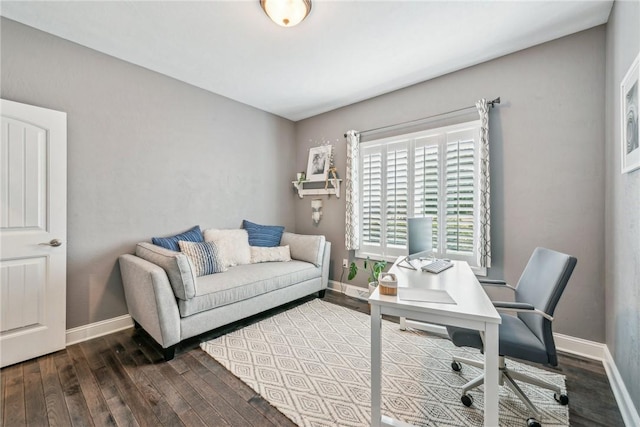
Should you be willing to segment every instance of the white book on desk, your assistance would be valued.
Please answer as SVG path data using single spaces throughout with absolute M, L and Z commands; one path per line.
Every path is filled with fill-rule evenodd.
M 398 287 L 398 300 L 417 301 L 433 303 L 456 304 L 455 300 L 452 298 L 446 290 L 428 289 L 409 287 Z

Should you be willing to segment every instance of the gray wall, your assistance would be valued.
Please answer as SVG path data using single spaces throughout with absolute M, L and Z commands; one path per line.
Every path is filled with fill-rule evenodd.
M 294 124 L 286 120 L 3 18 L 1 24 L 1 98 L 67 112 L 68 121 L 68 244 L 67 329 L 127 314 L 117 261 L 118 255 L 133 251 L 135 242 L 181 231 L 196 224 L 204 227 L 239 227 L 243 218 L 262 223 L 279 223 L 291 229 L 294 225 L 292 191 L 285 183 L 291 180 L 289 169 L 294 160 L 293 148 Z
M 606 343 L 636 408 L 640 412 L 640 170 L 621 175 L 621 165 L 620 84 L 629 67 L 640 51 L 640 2 L 615 1 L 607 26 L 606 89 L 606 241 L 605 249 L 606 263 Z
M 473 104 L 477 98 L 501 96 L 504 103 L 491 112 L 493 260 L 490 276 L 516 281 L 534 247 L 540 245 L 571 253 L 580 261 L 557 311 L 556 332 L 601 342 L 605 341 L 604 296 L 604 172 L 605 138 L 604 115 L 605 28 L 599 27 L 296 123 L 291 122 L 2 18 L 2 64 L 1 97 L 68 112 L 69 123 L 68 316 L 67 329 L 127 313 L 116 263 L 117 255 L 132 250 L 135 242 L 157 235 L 178 232 L 196 223 L 204 227 L 237 227 L 243 217 L 265 223 L 278 223 L 302 233 L 324 233 L 333 244 L 332 279 L 341 280 L 341 260 L 350 256 L 344 249 L 344 198 L 325 198 L 324 215 L 319 227 L 312 224 L 310 198 L 297 199 L 287 184 L 306 164 L 308 149 L 326 139 L 336 141 L 336 163 L 341 176 L 345 170 L 345 144 L 342 135 L 347 129 L 367 129 L 435 114 Z M 609 170 L 608 183 L 610 209 L 607 224 L 611 230 L 632 202 L 624 205 L 622 178 Z M 608 282 L 621 284 L 638 282 L 637 262 L 616 261 L 608 255 Z M 626 251 L 631 241 L 624 230 L 617 230 L 618 239 L 607 239 L 607 245 Z M 607 322 L 607 341 L 615 351 L 616 332 L 623 329 Z M 608 165 L 613 165 L 620 147 L 610 143 L 607 150 Z M 629 265 L 635 265 L 635 282 L 624 280 Z M 607 131 L 607 139 L 616 139 L 617 125 Z M 617 306 L 607 305 L 608 318 L 615 317 Z M 366 278 L 361 274 L 354 282 L 363 286 Z M 616 70 L 627 68 L 616 58 Z M 638 253 L 637 242 L 628 252 Z M 623 306 L 624 293 L 617 296 Z
M 578 257 L 576 270 L 556 311 L 555 331 L 569 335 L 599 342 L 604 342 L 604 163 L 604 110 L 605 28 L 601 26 L 410 87 L 302 121 L 296 124 L 297 170 L 305 167 L 309 147 L 324 139 L 338 140 L 335 159 L 339 173 L 344 177 L 346 148 L 343 133 L 349 129 L 364 130 L 432 115 L 471 105 L 479 98 L 502 97 L 503 103 L 490 112 L 493 265 L 489 277 L 503 277 L 515 284 L 535 246 L 546 246 Z M 310 198 L 296 201 L 296 231 L 325 234 L 332 243 L 332 279 L 341 280 L 341 260 L 350 256 L 344 249 L 344 198 L 332 198 L 324 202 L 324 216 L 318 227 L 312 226 Z M 365 285 L 366 275 L 358 275 L 353 284 Z

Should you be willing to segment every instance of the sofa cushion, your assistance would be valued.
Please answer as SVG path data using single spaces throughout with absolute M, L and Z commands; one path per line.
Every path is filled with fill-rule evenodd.
M 167 249 L 175 251 L 180 251 L 178 241 L 204 242 L 202 233 L 199 226 L 195 226 L 190 229 L 184 232 L 174 236 L 158 238 L 159 237 L 152 237 L 152 243 L 156 245 L 161 246 Z
M 180 315 L 183 317 L 244 300 L 272 291 L 290 286 L 305 281 L 321 277 L 321 269 L 309 263 L 298 261 L 281 262 L 250 264 L 230 268 L 223 274 L 215 274 L 196 278 L 196 296 L 189 300 L 178 300 Z
M 274 262 L 286 262 L 291 261 L 290 250 L 289 246 L 264 247 L 251 246 L 251 263 Z
M 269 226 L 256 224 L 246 220 L 243 220 L 243 227 L 248 233 L 249 242 L 250 246 L 274 247 L 279 245 L 284 228 L 283 226 Z
M 197 277 L 226 271 L 226 267 L 221 258 L 217 246 L 212 242 L 192 242 L 178 241 L 182 253 L 186 255 L 190 261 Z
M 204 240 L 214 242 L 218 248 L 226 266 L 231 266 L 247 264 L 251 263 L 251 255 L 248 234 L 247 230 L 241 229 L 208 229 L 204 231 Z
M 188 258 L 185 254 L 167 249 L 147 242 L 140 242 L 136 247 L 136 255 L 163 268 L 166 272 L 176 297 L 182 300 L 188 299 L 195 296 L 195 276 Z
M 324 253 L 325 236 L 321 235 L 304 235 L 284 232 L 281 241 L 281 245 L 290 245 L 291 258 L 312 263 L 316 266 L 321 266 Z

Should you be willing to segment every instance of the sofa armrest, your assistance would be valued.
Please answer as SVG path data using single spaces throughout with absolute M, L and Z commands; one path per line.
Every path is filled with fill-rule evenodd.
M 119 256 L 119 261 L 127 305 L 130 314 L 163 348 L 167 348 L 180 342 L 180 318 L 177 301 L 165 270 L 155 264 L 133 255 L 127 254 Z
M 321 268 L 322 268 L 322 273 L 321 290 L 327 289 L 328 285 L 330 261 L 331 243 L 326 240 L 324 248 L 324 251 Z
M 311 235 L 297 234 L 288 232 L 284 232 L 281 239 L 280 244 L 282 246 L 289 245 L 292 259 L 313 263 L 316 267 L 320 267 L 323 263 L 325 245 L 326 241 L 325 236 L 321 235 Z

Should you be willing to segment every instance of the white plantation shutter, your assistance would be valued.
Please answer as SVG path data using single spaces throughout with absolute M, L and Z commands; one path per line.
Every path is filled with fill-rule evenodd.
M 360 194 L 361 200 L 361 224 L 362 230 L 361 241 L 362 245 L 369 245 L 380 246 L 382 234 L 382 154 L 381 147 L 366 147 L 361 150 L 361 190 Z
M 376 259 L 394 260 L 399 255 L 407 254 L 407 218 L 430 216 L 434 219 L 433 249 L 436 256 L 464 260 L 478 268 L 479 229 L 479 186 L 480 120 L 471 122 L 362 143 L 360 152 L 361 238 L 362 245 L 356 256 L 361 257 L 370 256 Z
M 474 140 L 458 140 L 451 142 L 447 142 L 447 149 L 445 170 L 446 178 L 446 212 L 445 216 L 446 226 L 446 243 L 445 252 L 457 252 L 463 255 L 472 255 L 474 250 L 474 196 L 475 192 L 474 179 L 475 166 L 474 157 Z
M 398 246 L 404 249 L 407 245 L 407 218 L 409 210 L 409 156 L 408 141 L 386 145 L 386 168 L 385 187 L 386 191 L 385 204 L 385 231 L 386 245 L 391 246 Z
M 440 186 L 439 148 L 439 138 L 435 137 L 416 139 L 414 159 L 414 217 L 420 217 L 431 216 L 433 219 L 433 247 L 437 252 L 438 244 L 438 222 Z

